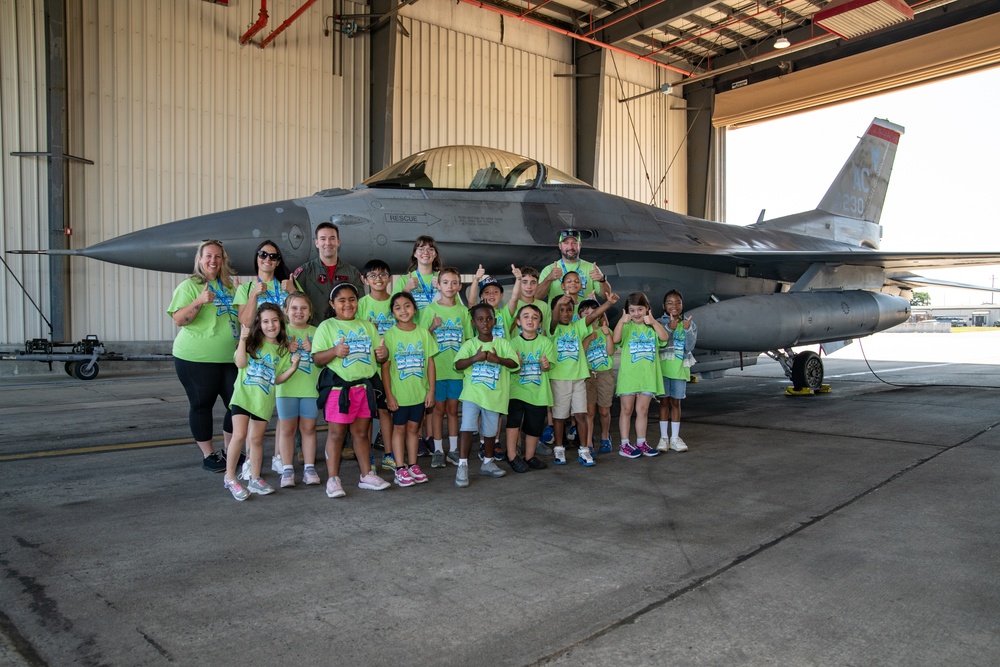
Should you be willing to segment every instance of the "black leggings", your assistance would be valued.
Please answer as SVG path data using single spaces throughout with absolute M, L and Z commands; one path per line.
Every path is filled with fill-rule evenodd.
M 217 398 L 221 397 L 226 407 L 223 428 L 224 432 L 232 433 L 232 417 L 229 407 L 238 375 L 238 369 L 234 363 L 210 363 L 185 361 L 175 357 L 174 361 L 176 373 L 189 399 L 189 423 L 195 442 L 205 442 L 213 439 L 213 411 Z

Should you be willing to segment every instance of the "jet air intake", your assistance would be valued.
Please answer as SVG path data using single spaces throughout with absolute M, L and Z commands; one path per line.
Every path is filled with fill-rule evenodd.
M 687 312 L 698 325 L 698 349 L 728 351 L 755 351 L 778 350 L 793 346 L 828 342 L 855 338 L 878 332 L 907 321 L 910 315 L 910 303 L 904 298 L 881 293 L 857 290 L 853 291 L 788 293 L 739 297 L 705 305 Z

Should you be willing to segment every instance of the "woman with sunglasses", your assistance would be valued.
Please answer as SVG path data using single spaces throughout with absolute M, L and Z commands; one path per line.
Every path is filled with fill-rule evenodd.
M 284 308 L 284 303 L 290 293 L 302 290 L 291 277 L 289 269 L 285 266 L 280 252 L 275 244 L 269 240 L 264 240 L 255 251 L 254 260 L 256 271 L 255 278 L 237 287 L 234 302 L 238 309 L 240 323 L 249 327 L 253 324 L 259 306 L 265 303 L 274 303 L 280 308 Z
M 227 445 L 232 435 L 232 419 L 229 407 L 237 375 L 234 357 L 241 329 L 234 303 L 234 272 L 221 241 L 209 240 L 200 244 L 196 254 L 193 274 L 176 288 L 167 311 L 179 329 L 172 348 L 176 373 L 189 399 L 189 421 L 193 436 L 203 455 L 203 468 L 211 472 L 225 472 L 225 449 L 218 453 L 213 450 L 213 409 L 217 399 L 222 397 L 226 410 L 223 425 L 224 438 Z

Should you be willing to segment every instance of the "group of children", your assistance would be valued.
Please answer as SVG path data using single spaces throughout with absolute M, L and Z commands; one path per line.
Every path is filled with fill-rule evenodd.
M 391 486 L 373 470 L 372 419 L 379 418 L 386 451 L 382 465 L 394 471 L 394 482 L 403 488 L 428 481 L 417 460 L 425 443 L 432 444 L 431 468 L 456 466 L 455 485 L 469 486 L 469 460 L 474 437 L 481 442 L 481 475 L 493 478 L 507 474 L 495 461 L 504 461 L 516 474 L 548 467 L 538 454 L 546 433 L 554 435 L 553 462 L 565 466 L 567 423 L 577 435 L 577 461 L 587 467 L 595 466 L 597 453 L 611 453 L 610 408 L 615 394 L 621 402 L 619 455 L 628 458 L 651 457 L 668 450 L 687 450 L 679 435 L 680 408 L 693 359 L 696 329 L 690 318 L 683 318 L 682 296 L 673 290 L 664 297 L 664 316 L 655 320 L 645 294 L 633 292 L 625 301 L 625 312 L 612 332 L 604 313 L 620 300 L 603 278 L 605 301 L 584 297 L 579 274 L 565 270 L 550 304 L 535 297 L 540 273 L 531 267 L 510 267 L 515 280 L 509 300 L 503 303 L 503 288 L 480 267 L 467 294 L 471 308 L 461 303 L 462 276 L 457 268 L 442 266 L 433 237 L 419 237 L 415 243 L 410 268 L 389 290 L 391 269 L 384 261 L 372 260 L 360 272 L 370 294 L 361 295 L 352 283 L 341 283 L 330 289 L 328 319 L 310 327 L 311 304 L 303 292 L 288 293 L 282 309 L 271 303 L 259 304 L 253 323 L 242 328 L 235 359 L 239 373 L 232 401 L 233 435 L 228 447 L 225 486 L 237 500 L 275 491 L 261 476 L 264 429 L 276 406 L 279 418 L 277 444 L 282 464 L 281 487 L 295 486 L 293 449 L 296 430 L 301 433 L 304 484 L 320 484 L 315 468 L 317 412 L 322 409 L 329 428 L 326 443 L 327 497 L 346 496 L 340 477 L 341 455 L 349 431 L 360 469 L 359 488 L 381 490 Z M 645 441 L 649 402 L 660 397 L 660 441 L 655 449 Z M 240 472 L 235 468 L 245 445 L 250 453 Z M 615 347 L 622 349 L 618 375 L 613 374 Z M 594 424 L 601 417 L 601 438 L 595 451 Z M 506 415 L 505 446 L 496 445 Z M 448 446 L 445 450 L 444 418 L 448 418 Z

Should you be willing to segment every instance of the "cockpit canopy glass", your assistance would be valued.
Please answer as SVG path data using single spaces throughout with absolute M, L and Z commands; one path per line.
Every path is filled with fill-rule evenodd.
M 446 189 L 457 190 L 519 190 L 543 187 L 592 187 L 558 170 L 530 159 L 504 151 L 474 146 L 448 146 L 420 152 L 407 158 L 376 174 L 363 182 L 363 186 L 381 188 Z

